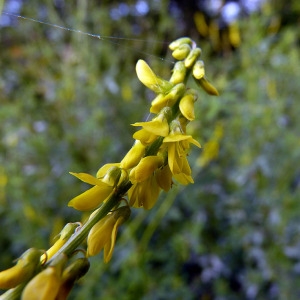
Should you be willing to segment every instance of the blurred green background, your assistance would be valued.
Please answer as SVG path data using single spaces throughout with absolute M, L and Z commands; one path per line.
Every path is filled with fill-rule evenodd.
M 103 36 L 122 37 L 136 40 L 100 39 L 4 15 L 0 29 L 0 221 L 1 270 L 10 267 L 13 260 L 30 247 L 46 249 L 66 222 L 74 222 L 82 219 L 82 214 L 66 206 L 70 199 L 88 187 L 69 175 L 67 171 L 96 173 L 99 167 L 108 162 L 119 162 L 133 143 L 131 123 L 145 120 L 148 115 L 149 104 L 154 95 L 138 81 L 135 72 L 135 64 L 139 58 L 145 59 L 161 77 L 169 78 L 173 60 L 168 51 L 168 42 L 188 34 L 202 49 L 208 77 L 220 91 L 220 97 L 211 97 L 202 93 L 196 104 L 197 120 L 192 123 L 189 130 L 204 147 L 200 150 L 193 148 L 189 157 L 196 184 L 185 187 L 175 185 L 169 194 L 162 193 L 157 205 L 150 211 L 134 210 L 131 219 L 119 232 L 117 245 L 111 262 L 105 266 L 101 254 L 91 259 L 93 266 L 72 293 L 71 299 L 296 299 L 300 296 L 300 93 L 299 85 L 300 71 L 299 47 L 300 41 L 300 6 L 298 1 L 262 1 L 261 5 L 252 10 L 242 5 L 245 1 L 236 1 L 240 8 L 237 18 L 226 18 L 225 9 L 228 3 L 217 1 L 53 1 L 29 1 L 22 3 L 16 13 L 27 17 Z M 9 9 L 11 2 L 6 1 L 2 10 L 15 12 Z M 220 5 L 214 11 L 212 3 Z

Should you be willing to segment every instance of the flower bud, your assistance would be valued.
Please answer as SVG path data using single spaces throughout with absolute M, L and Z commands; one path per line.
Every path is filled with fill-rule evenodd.
M 194 78 L 199 79 L 200 79 L 205 76 L 204 62 L 202 60 L 198 60 L 195 64 L 193 68 L 193 74 Z
M 121 162 L 120 167 L 125 169 L 127 170 L 132 168 L 137 165 L 142 157 L 144 156 L 146 147 L 138 140 L 137 139 L 132 147 L 125 156 Z
M 156 171 L 156 175 L 155 175 L 157 183 L 158 183 L 159 187 L 163 189 L 166 192 L 168 192 L 172 186 L 172 174 L 170 169 L 168 165 L 167 165 L 160 168 Z
M 53 246 L 47 250 L 46 254 L 43 254 L 41 257 L 41 262 L 44 263 L 45 263 L 46 259 L 49 260 L 68 240 L 73 234 L 76 228 L 79 226 L 78 223 L 69 223 L 65 225 L 65 226 L 62 230 L 59 235 L 59 239 L 55 242 Z
M 188 37 L 182 37 L 184 38 L 180 38 L 174 41 L 169 45 L 169 49 L 173 51 L 174 50 L 183 44 L 187 44 L 192 45 L 194 42 Z
M 136 65 L 136 72 L 139 79 L 143 84 L 156 93 L 165 93 L 169 91 L 173 86 L 171 83 L 158 77 L 144 60 L 139 60 Z
M 187 57 L 191 51 L 191 49 L 190 45 L 186 44 L 183 44 L 181 45 L 173 51 L 172 55 L 175 59 L 179 60 L 183 60 L 183 59 L 187 58 Z
M 169 132 L 169 127 L 167 118 L 170 109 L 165 108 L 161 110 L 157 117 L 153 118 L 154 119 L 148 122 L 138 122 L 131 125 L 135 126 L 141 126 L 147 131 L 155 135 L 160 136 L 167 136 Z
M 142 158 L 140 162 L 136 167 L 131 170 L 129 177 L 131 182 L 134 183 L 145 181 L 148 177 L 152 175 L 154 171 L 158 169 L 163 163 L 163 158 L 160 156 L 147 156 L 143 158 Z
M 104 177 L 103 176 L 102 182 L 106 183 L 106 184 L 111 186 L 116 187 L 120 179 L 121 175 L 121 168 L 116 166 L 112 166 L 107 172 Z
M 61 279 L 62 271 L 68 259 L 67 255 L 60 254 L 49 266 L 38 274 L 28 283 L 23 291 L 21 300 L 55 300 L 59 290 L 61 283 Z
M 219 94 L 217 90 L 208 80 L 205 76 L 200 79 L 199 80 L 195 79 L 198 84 L 199 85 L 200 85 L 203 90 L 210 95 L 216 96 L 220 95 Z
M 194 120 L 195 119 L 194 108 L 194 102 L 196 101 L 197 97 L 196 95 L 191 93 L 187 93 L 180 101 L 179 106 L 181 112 L 184 117 L 190 121 Z
M 40 257 L 43 251 L 37 249 L 31 248 L 24 252 L 18 260 L 16 265 L 6 270 L 0 272 L 0 289 L 8 289 L 13 288 L 20 284 L 20 283 L 28 281 L 34 274 L 40 266 Z
M 170 79 L 170 82 L 174 84 L 182 83 L 185 79 L 186 74 L 186 70 L 185 63 L 182 61 L 177 61 L 174 66 L 172 75 Z
M 183 83 L 179 83 L 173 87 L 167 95 L 163 96 L 158 95 L 152 102 L 151 105 L 152 105 L 150 111 L 152 113 L 157 113 L 163 109 L 166 106 L 172 107 L 177 101 L 184 93 L 186 89 L 184 84 Z
M 104 248 L 104 260 L 106 263 L 111 259 L 115 243 L 118 227 L 126 221 L 129 217 L 131 212 L 129 206 L 123 206 L 114 211 L 103 218 L 93 226 L 88 236 L 87 241 L 88 246 L 87 253 L 88 256 L 93 256 L 99 253 Z
M 201 49 L 197 47 L 197 48 L 192 49 L 188 56 L 187 57 L 184 62 L 184 64 L 186 68 L 191 68 L 195 63 L 195 62 L 201 54 Z
M 90 265 L 90 264 L 87 258 L 78 258 L 67 267 L 63 272 L 62 276 L 61 283 L 57 296 L 54 300 L 63 300 L 67 299 L 68 296 L 76 281 L 87 273 L 89 269 Z

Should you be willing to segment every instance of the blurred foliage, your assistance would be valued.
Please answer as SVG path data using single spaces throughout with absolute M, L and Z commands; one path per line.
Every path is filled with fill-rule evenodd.
M 197 31 L 200 11 L 195 13 L 193 27 L 184 26 L 190 22 L 184 11 L 172 10 L 168 1 L 149 1 L 147 14 L 140 14 L 134 1 L 123 2 L 111 1 L 44 2 L 32 0 L 24 6 L 20 14 L 71 28 L 104 36 L 133 38 L 138 40 L 98 39 L 24 20 L 15 20 L 15 26 L 0 29 L 1 50 L 0 55 L 0 221 L 1 269 L 9 268 L 12 260 L 29 247 L 38 247 L 46 249 L 66 222 L 79 220 L 82 216 L 66 206 L 68 200 L 85 189 L 86 185 L 72 178 L 67 171 L 95 173 L 103 163 L 119 161 L 131 145 L 133 129 L 129 124 L 146 119 L 149 103 L 153 98 L 136 79 L 135 64 L 138 58 L 146 59 L 157 73 L 168 78 L 171 65 L 166 42 L 188 33 L 202 47 L 207 74 L 222 95 L 214 99 L 203 94 L 197 104 L 198 119 L 189 131 L 203 144 L 203 150 L 192 149 L 190 160 L 194 168 L 195 184 L 184 188 L 175 186 L 170 194 L 162 194 L 159 202 L 152 211 L 135 210 L 131 219 L 122 229 L 111 263 L 104 266 L 101 255 L 92 259 L 92 267 L 73 294 L 72 299 L 295 299 L 300 297 L 300 150 L 300 115 L 298 78 L 300 78 L 299 57 L 299 5 L 296 0 L 283 7 L 280 1 L 274 1 L 262 7 L 261 11 L 240 19 L 237 24 L 239 42 L 238 47 L 227 47 L 221 34 L 211 36 L 212 31 L 205 37 Z M 119 14 L 122 3 L 129 9 L 125 17 Z M 289 13 L 295 17 L 289 22 L 284 21 Z

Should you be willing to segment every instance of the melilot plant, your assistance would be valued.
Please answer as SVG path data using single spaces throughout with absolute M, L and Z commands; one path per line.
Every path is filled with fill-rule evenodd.
M 89 257 L 96 255 L 103 250 L 104 254 L 104 262 L 108 262 L 112 259 L 118 228 L 129 220 L 132 208 L 138 208 L 151 209 L 155 204 L 162 190 L 168 192 L 172 187 L 173 181 L 186 185 L 194 182 L 190 166 L 187 158 L 191 145 L 202 147 L 192 136 L 187 134 L 186 128 L 195 118 L 194 105 L 198 97 L 198 92 L 185 86 L 190 75 L 204 91 L 211 95 L 218 95 L 217 91 L 205 76 L 204 62 L 200 60 L 201 50 L 190 38 L 185 37 L 172 42 L 169 47 L 176 62 L 169 80 L 159 78 L 145 61 L 139 60 L 136 66 L 136 72 L 139 80 L 156 94 L 150 108 L 153 118 L 146 122 L 138 122 L 131 125 L 142 128 L 134 133 L 133 137 L 135 141 L 132 147 L 120 162 L 107 164 L 100 168 L 95 176 L 85 173 L 70 173 L 80 180 L 91 185 L 91 188 L 71 200 L 68 205 L 79 211 L 87 211 L 91 212 L 90 216 L 84 224 L 79 223 L 68 223 L 62 230 L 56 243 L 46 251 L 32 248 L 26 251 L 17 261 L 16 265 L 9 269 L 0 272 L 0 288 L 9 290 L 2 295 L 0 299 L 22 299 L 26 300 L 43 299 L 66 299 L 74 284 L 79 278 L 85 275 L 90 266 Z

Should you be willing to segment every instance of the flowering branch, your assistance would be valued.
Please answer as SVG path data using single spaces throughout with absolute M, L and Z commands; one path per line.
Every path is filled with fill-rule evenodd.
M 197 91 L 187 88 L 186 83 L 191 74 L 197 84 L 209 94 L 218 95 L 217 89 L 206 79 L 203 60 L 198 60 L 202 52 L 190 38 L 185 37 L 172 42 L 169 46 L 176 61 L 170 81 L 163 79 L 156 75 L 146 62 L 142 60 L 138 61 L 136 67 L 137 76 L 144 85 L 156 93 L 156 98 L 151 102 L 150 112 L 154 115 L 153 119 L 147 122 L 138 122 L 131 125 L 142 128 L 132 135 L 136 142 L 120 162 L 107 164 L 100 168 L 95 177 L 85 173 L 70 173 L 82 181 L 92 185 L 90 189 L 72 199 L 67 205 L 81 211 L 92 211 L 89 219 L 82 225 L 78 223 L 68 223 L 61 232 L 59 238 L 54 245 L 45 252 L 34 248 L 27 250 L 18 260 L 16 265 L 7 270 L 0 272 L 0 288 L 8 290 L 0 299 L 17 299 L 21 298 L 25 300 L 66 299 L 75 282 L 89 270 L 89 257 L 97 254 L 104 249 L 104 262 L 109 262 L 112 256 L 118 229 L 130 217 L 131 207 L 138 208 L 150 209 L 155 205 L 161 190 L 168 192 L 171 188 L 174 180 L 184 185 L 194 183 L 187 157 L 191 144 L 201 148 L 199 143 L 190 135 L 186 135 L 186 126 L 195 119 L 194 104 L 198 97 Z M 85 241 L 87 241 L 87 250 L 81 250 Z M 84 257 L 77 258 L 79 248 Z

